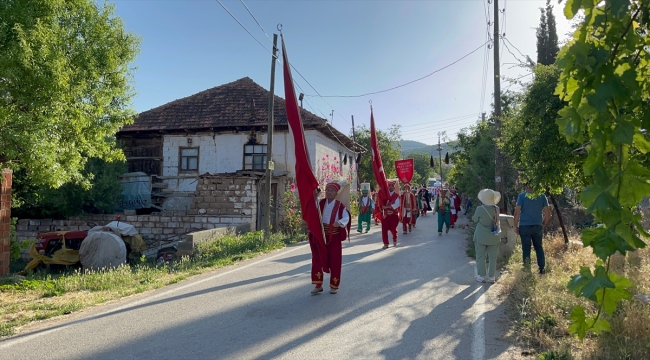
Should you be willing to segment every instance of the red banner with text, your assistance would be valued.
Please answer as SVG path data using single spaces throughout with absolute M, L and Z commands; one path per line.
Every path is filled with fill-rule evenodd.
M 396 170 L 398 179 L 404 184 L 410 184 L 413 177 L 414 171 L 414 159 L 405 159 L 401 160 L 396 160 L 395 163 Z

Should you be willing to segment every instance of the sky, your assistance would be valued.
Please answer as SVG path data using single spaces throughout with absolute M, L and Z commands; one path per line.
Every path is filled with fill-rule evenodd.
M 493 22 L 494 0 L 378 0 L 220 0 L 221 4 L 216 0 L 112 0 L 116 15 L 122 19 L 127 30 L 141 38 L 140 52 L 135 62 L 133 106 L 138 113 L 244 77 L 249 77 L 266 89 L 270 89 L 272 37 L 281 23 L 298 95 L 305 92 L 304 108 L 329 121 L 344 134 L 350 134 L 352 115 L 356 126 L 369 125 L 371 103 L 377 128 L 385 130 L 396 124 L 401 126 L 402 138 L 429 144 L 438 143 L 437 133 L 445 131 L 448 140 L 454 140 L 460 130 L 476 123 L 482 112 L 490 112 L 493 101 L 493 49 L 487 48 L 487 32 L 493 34 L 495 28 L 486 22 Z M 506 37 L 500 41 L 501 89 L 518 89 L 506 80 L 522 77 L 520 81 L 531 80 L 530 69 L 516 65 L 527 56 L 536 61 L 536 29 L 545 0 L 499 0 L 500 33 Z M 570 25 L 557 2 L 552 0 L 560 41 L 566 40 Z M 284 98 L 282 66 L 276 64 L 275 94 Z M 394 90 L 359 97 L 348 97 L 386 90 L 411 82 Z M 225 6 L 241 25 L 226 11 Z

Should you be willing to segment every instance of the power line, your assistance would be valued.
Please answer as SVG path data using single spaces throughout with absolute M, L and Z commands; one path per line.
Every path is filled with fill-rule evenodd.
M 269 41 L 271 41 L 270 37 L 268 35 L 259 22 L 244 2 L 245 1 L 241 0 L 240 1 L 257 24 L 264 33 Z
M 530 57 L 524 54 L 513 44 L 504 36 L 503 39 L 516 49 L 519 54 L 522 54 L 520 55 L 527 59 Z
M 452 128 L 464 125 L 467 125 L 477 121 L 477 120 L 478 119 L 474 118 L 472 119 L 466 120 L 453 124 L 442 126 L 437 126 L 428 130 L 410 131 L 406 132 L 402 132 L 402 135 L 421 134 L 426 134 L 434 132 L 436 132 L 440 129 Z
M 441 121 L 437 123 L 433 123 L 426 125 L 422 125 L 418 128 L 413 129 L 409 129 L 405 131 L 402 131 L 402 133 L 415 133 L 424 131 L 433 127 L 441 125 L 446 123 L 446 121 Z M 469 119 L 475 119 L 477 116 L 477 114 L 472 114 L 472 115 L 459 118 L 455 119 L 455 123 L 465 121 Z
M 324 96 L 319 94 L 317 95 L 321 97 L 342 98 L 351 98 L 362 97 L 382 93 L 394 90 L 411 84 L 415 82 L 420 81 L 433 75 L 457 63 L 479 50 L 489 42 L 485 42 L 475 49 L 474 50 L 455 61 L 424 76 L 419 78 L 397 86 L 387 89 L 368 93 L 357 95 L 326 95 Z M 308 96 L 317 96 L 315 95 L 305 95 Z
M 274 56 L 272 52 L 271 52 L 254 36 L 227 8 L 222 4 L 220 0 L 216 0 L 222 7 L 238 24 L 254 39 L 268 52 L 273 56 Z
M 463 118 L 465 118 L 469 116 L 474 116 L 478 114 L 474 113 L 473 114 L 469 114 L 461 116 L 450 118 L 446 119 L 434 120 L 430 122 L 422 123 L 407 125 L 401 125 L 401 128 L 416 126 L 428 124 L 436 122 L 446 121 L 458 119 Z
M 269 53 L 274 56 L 273 53 L 268 50 L 242 23 L 222 4 L 220 0 L 216 0 L 222 7 L 239 25 Z M 257 20 L 250 10 L 242 0 L 240 0 L 245 7 L 261 29 L 269 39 L 268 35 L 261 25 Z M 318 92 L 291 63 L 290 65 L 311 88 L 318 93 Z M 338 141 L 343 147 L 350 151 L 352 151 L 351 149 L 347 148 L 339 138 L 330 130 L 332 134 Z M 335 110 L 338 115 L 345 121 L 352 125 L 342 115 Z M 294 80 L 294 82 L 300 89 L 304 94 L 304 90 Z M 282 63 L 277 55 L 275 60 L 282 64 Z M 326 122 L 327 122 L 327 117 L 320 112 Z M 332 105 L 328 103 L 328 105 Z

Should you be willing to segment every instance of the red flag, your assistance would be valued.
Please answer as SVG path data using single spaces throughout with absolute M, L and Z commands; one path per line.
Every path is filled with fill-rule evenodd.
M 404 159 L 400 160 L 396 160 L 395 165 L 398 178 L 403 184 L 410 184 L 414 174 L 414 159 Z
M 308 230 L 312 235 L 317 245 L 318 251 L 318 255 L 323 265 L 323 272 L 329 273 L 329 266 L 327 258 L 327 252 L 319 207 L 316 201 L 315 191 L 318 187 L 318 182 L 312 171 L 307 153 L 303 124 L 301 118 L 295 93 L 287 52 L 282 34 L 282 41 L 285 99 L 287 119 L 293 137 L 295 153 L 296 163 L 295 167 L 296 181 L 301 207 L 301 212 L 303 220 L 307 223 Z
M 371 106 L 371 126 L 370 143 L 373 169 L 375 180 L 380 188 L 377 194 L 379 203 L 383 206 L 386 205 L 390 198 L 389 193 L 388 186 L 379 149 L 376 133 L 373 112 Z

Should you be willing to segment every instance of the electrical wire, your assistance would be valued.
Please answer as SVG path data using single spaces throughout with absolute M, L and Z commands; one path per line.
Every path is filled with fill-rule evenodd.
M 506 41 L 518 51 L 516 52 L 520 52 L 518 53 L 525 58 L 528 59 L 529 56 L 528 56 L 524 54 L 513 44 L 509 41 L 507 37 L 504 36 L 503 39 Z
M 415 133 L 423 131 L 427 131 L 425 130 L 430 128 L 441 124 L 445 124 L 447 122 L 445 121 L 438 121 L 440 122 L 423 125 L 422 125 L 418 128 L 413 129 L 409 129 L 405 131 L 400 131 L 404 134 L 411 133 Z M 474 114 L 460 118 L 455 119 L 454 122 L 460 122 L 465 121 L 468 119 L 474 119 L 477 115 L 478 114 Z
M 457 63 L 479 50 L 489 42 L 485 42 L 475 49 L 453 62 L 424 76 L 400 85 L 391 88 L 373 92 L 357 95 L 304 95 L 307 96 L 316 96 L 332 98 L 352 98 L 363 97 L 367 96 L 386 92 L 394 90 L 411 84 L 429 77 Z
M 243 0 L 240 0 L 240 1 L 257 24 L 264 33 L 269 41 L 272 41 L 264 29 L 256 18 L 252 13 Z
M 428 130 L 423 130 L 412 132 L 414 131 L 406 132 L 401 132 L 402 135 L 407 135 L 418 136 L 415 134 L 426 134 L 434 132 L 436 132 L 440 129 L 452 128 L 457 127 L 463 125 L 467 125 L 476 122 L 477 120 L 476 118 L 472 118 L 470 119 L 443 126 L 436 126 L 432 127 Z
M 216 0 L 222 7 L 239 25 L 269 53 L 275 57 L 279 64 L 283 64 L 282 63 L 277 55 L 275 55 L 264 46 L 243 24 L 223 5 L 220 0 Z M 242 0 L 240 0 L 245 7 L 261 29 L 265 34 L 270 41 L 269 36 L 247 6 L 245 4 Z M 314 91 L 318 93 L 318 92 L 291 63 L 290 65 L 300 76 Z M 354 152 L 345 145 L 330 129 L 330 131 L 333 135 L 343 147 L 350 151 Z M 351 125 L 337 110 L 336 112 L 343 120 L 347 122 Z M 304 91 L 298 84 L 294 79 L 294 82 L 299 89 L 304 93 Z M 327 122 L 327 118 L 321 111 L 321 115 L 323 115 L 323 119 Z M 328 103 L 328 105 L 332 105 Z
M 475 113 L 473 114 L 469 114 L 451 118 L 436 120 L 431 121 L 431 122 L 422 123 L 407 125 L 401 125 L 401 128 L 416 126 L 422 125 L 426 125 L 437 122 L 447 121 L 459 119 L 468 117 L 469 116 L 473 116 L 478 115 Z

